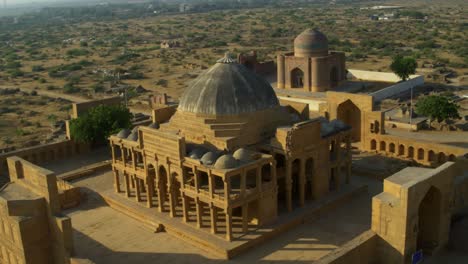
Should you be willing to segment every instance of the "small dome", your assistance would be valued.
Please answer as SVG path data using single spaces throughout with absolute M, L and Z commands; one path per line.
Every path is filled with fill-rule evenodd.
M 122 139 L 126 138 L 130 135 L 131 131 L 128 129 L 122 129 L 116 136 Z
M 158 122 L 154 122 L 147 127 L 151 128 L 158 129 L 160 128 L 160 124 Z
M 196 148 L 192 150 L 191 150 L 189 154 L 189 157 L 195 159 L 201 159 L 203 155 L 207 152 L 207 150 L 203 148 Z
M 313 57 L 328 56 L 328 40 L 326 36 L 322 33 L 316 29 L 308 29 L 298 35 L 294 41 L 294 55 L 298 57 Z
M 181 98 L 178 109 L 182 111 L 213 116 L 233 116 L 245 113 L 250 113 L 273 108 L 279 106 L 278 100 L 272 87 L 267 81 L 244 66 L 238 63 L 227 55 L 222 59 L 218 60 L 216 64 L 206 71 L 197 77 L 185 91 Z
M 137 141 L 138 139 L 138 132 L 136 131 L 132 132 L 131 133 L 127 138 L 129 140 L 133 141 Z
M 205 153 L 200 160 L 202 164 L 207 165 L 213 165 L 218 158 L 219 158 L 220 155 L 221 154 L 210 151 L 210 152 Z
M 234 168 L 238 166 L 238 162 L 233 156 L 229 154 L 225 154 L 218 158 L 215 163 L 214 166 L 216 169 L 227 169 Z
M 252 152 L 244 148 L 241 148 L 237 150 L 233 153 L 233 156 L 234 158 L 243 162 L 248 162 L 252 160 Z

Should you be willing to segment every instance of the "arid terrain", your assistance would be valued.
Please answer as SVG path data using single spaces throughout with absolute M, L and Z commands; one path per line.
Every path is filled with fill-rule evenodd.
M 69 19 L 65 16 L 51 12 L 46 20 L 44 13 L 2 18 L 0 25 L 0 88 L 18 88 L 50 92 L 58 96 L 66 94 L 85 99 L 116 95 L 115 87 L 129 87 L 129 96 L 133 98 L 132 103 L 139 101 L 146 102 L 149 94 L 145 90 L 168 94 L 177 101 L 187 84 L 213 63 L 227 51 L 235 54 L 256 50 L 260 61 L 274 60 L 277 53 L 292 49 L 292 39 L 306 28 L 315 27 L 326 33 L 332 49 L 347 52 L 347 68 L 381 71 L 389 71 L 390 60 L 396 53 L 415 57 L 418 61 L 420 72 L 426 75 L 426 82 L 450 83 L 454 88 L 468 84 L 468 35 L 466 1 L 453 1 L 428 4 L 424 1 L 404 2 L 389 2 L 396 5 L 401 4 L 404 8 L 395 10 L 375 10 L 361 9 L 374 5 L 374 2 L 329 5 L 315 4 L 297 6 L 291 5 L 280 8 L 268 7 L 188 13 L 153 14 L 130 19 L 101 19 L 97 16 L 91 19 Z M 17 130 L 28 130 L 27 124 L 20 124 L 19 120 L 9 124 L 10 130 L 3 128 L 0 140 L 0 148 L 19 146 L 29 139 L 17 136 Z M 44 121 L 50 115 L 66 118 L 65 110 L 51 106 L 40 118 Z M 169 40 L 179 42 L 180 47 L 162 49 L 160 43 Z M 393 14 L 396 18 L 375 21 L 370 18 L 373 14 L 379 16 Z M 44 133 L 41 129 L 29 133 Z M 0 96 L 4 102 L 8 97 Z M 145 89 L 136 89 L 139 85 Z

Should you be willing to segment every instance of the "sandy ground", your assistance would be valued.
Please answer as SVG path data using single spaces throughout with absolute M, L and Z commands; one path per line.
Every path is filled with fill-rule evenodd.
M 107 177 L 111 177 L 111 173 L 99 174 L 73 182 L 74 185 L 84 187 L 88 193 L 88 200 L 77 209 L 66 212 L 72 219 L 73 226 L 75 230 L 74 236 L 77 257 L 88 258 L 97 263 L 216 263 L 220 262 L 239 263 L 269 263 L 310 262 L 318 259 L 344 243 L 370 228 L 371 197 L 382 190 L 381 183 L 365 178 L 355 178 L 356 182 L 369 184 L 369 194 L 362 194 L 336 210 L 314 221 L 302 225 L 230 261 L 222 260 L 166 233 L 154 233 L 135 220 L 115 211 L 106 205 L 97 194 L 92 192 L 89 187 L 100 191 L 110 188 Z

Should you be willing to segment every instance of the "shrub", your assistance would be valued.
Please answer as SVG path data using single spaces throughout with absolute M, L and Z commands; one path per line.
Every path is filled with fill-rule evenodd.
M 132 116 L 128 109 L 122 106 L 113 106 L 101 105 L 91 109 L 84 115 L 70 121 L 70 131 L 73 139 L 82 142 L 100 144 L 105 142 L 110 135 L 116 133 L 120 130 L 126 128 L 130 128 L 131 124 L 131 118 Z

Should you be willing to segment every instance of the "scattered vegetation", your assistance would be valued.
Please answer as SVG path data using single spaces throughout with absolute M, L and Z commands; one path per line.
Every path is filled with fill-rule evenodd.
M 430 122 L 435 119 L 438 123 L 444 121 L 448 119 L 457 119 L 461 118 L 458 111 L 459 107 L 457 104 L 451 101 L 445 96 L 430 95 L 419 99 L 416 105 L 416 113 L 421 115 L 430 117 Z

